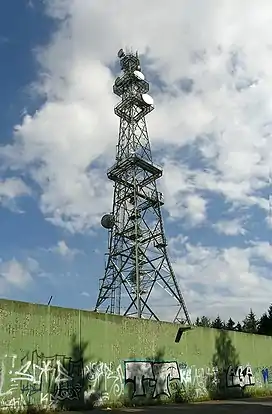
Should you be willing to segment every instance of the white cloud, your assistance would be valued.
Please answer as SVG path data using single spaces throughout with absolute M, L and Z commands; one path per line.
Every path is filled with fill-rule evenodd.
M 179 163 L 179 165 L 165 161 L 164 176 L 161 186 L 165 197 L 165 206 L 168 211 L 171 218 L 177 219 L 185 218 L 191 226 L 195 226 L 205 221 L 206 217 L 206 207 L 207 201 L 195 192 L 196 188 L 190 181 L 185 167 Z
M 262 259 L 266 262 L 272 264 L 272 247 L 271 243 L 267 242 L 254 242 L 253 241 L 252 246 L 249 250 L 252 254 L 253 255 Z
M 90 294 L 87 292 L 84 291 L 80 294 L 85 297 L 90 297 Z
M 73 259 L 76 254 L 82 253 L 77 249 L 73 249 L 67 246 L 66 242 L 63 240 L 61 241 L 59 241 L 56 246 L 51 247 L 49 250 L 50 251 L 61 256 L 69 259 Z
M 206 216 L 206 201 L 202 198 L 196 194 L 192 194 L 194 195 L 187 196 L 185 200 L 187 212 L 188 212 L 189 220 L 195 225 L 201 223 L 205 220 Z
M 213 225 L 214 229 L 220 234 L 224 234 L 230 236 L 235 236 L 241 234 L 241 235 L 245 234 L 245 231 L 241 222 L 239 219 L 234 219 L 232 220 L 223 220 L 218 222 Z
M 230 316 L 237 318 L 243 318 L 251 306 L 258 314 L 262 314 L 271 302 L 272 288 L 272 280 L 270 279 L 271 247 L 268 243 L 257 243 L 245 249 L 236 247 L 226 248 L 209 247 L 201 245 L 193 245 L 179 237 L 170 241 L 170 247 L 174 258 L 173 266 L 185 294 L 186 299 L 193 318 L 200 315 L 205 315 L 214 318 L 219 314 L 226 319 Z M 257 259 L 262 260 L 262 266 L 258 267 L 255 261 Z
M 9 289 L 13 288 L 24 289 L 29 286 L 33 279 L 33 275 L 39 268 L 38 264 L 33 258 L 29 258 L 25 264 L 19 262 L 15 259 L 8 261 L 0 261 L 0 290 L 1 294 L 6 293 Z
M 19 197 L 32 194 L 30 189 L 21 179 L 17 178 L 8 178 L 4 180 L 0 180 L 0 204 L 5 207 L 9 208 L 15 211 L 18 211 L 15 201 L 16 198 Z

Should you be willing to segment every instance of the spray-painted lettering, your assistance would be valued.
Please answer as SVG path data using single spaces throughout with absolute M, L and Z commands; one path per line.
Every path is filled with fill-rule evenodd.
M 85 392 L 85 402 L 94 397 L 95 397 L 96 401 L 95 405 L 100 405 L 104 402 L 109 400 L 111 396 L 114 400 L 120 398 L 123 393 L 123 370 L 120 364 L 115 370 L 113 363 L 95 362 L 91 362 L 85 366 L 84 371 L 84 375 L 89 385 L 88 389 Z
M 243 388 L 247 386 L 251 386 L 255 385 L 255 379 L 250 365 L 244 366 L 240 365 L 236 367 L 230 366 L 228 367 L 227 374 L 226 383 L 227 387 L 239 387 Z
M 161 362 L 139 361 L 125 361 L 125 383 L 132 382 L 134 385 L 134 389 L 133 396 L 145 396 L 146 394 L 145 386 L 147 381 L 154 385 L 153 398 L 155 398 L 163 394 L 170 398 L 169 381 L 176 380 L 180 380 L 180 373 L 178 364 L 174 361 L 170 362 Z

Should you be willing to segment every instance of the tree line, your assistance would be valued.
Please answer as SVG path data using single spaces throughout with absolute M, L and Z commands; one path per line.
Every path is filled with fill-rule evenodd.
M 219 315 L 213 320 L 212 320 L 205 316 L 197 317 L 195 324 L 197 326 L 205 327 L 209 327 L 217 329 L 235 331 L 256 334 L 272 336 L 272 303 L 266 312 L 258 319 L 251 308 L 250 311 L 243 321 L 239 321 L 235 322 L 232 318 L 229 318 L 227 322 L 221 319 Z

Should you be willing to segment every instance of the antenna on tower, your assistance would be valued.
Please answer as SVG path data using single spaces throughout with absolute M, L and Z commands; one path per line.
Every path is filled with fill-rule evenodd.
M 124 50 L 122 49 L 119 50 L 117 55 L 119 59 L 120 59 L 125 56 Z
M 114 190 L 112 212 L 103 216 L 101 220 L 101 225 L 108 230 L 108 250 L 104 277 L 100 281 L 100 287 L 95 310 L 104 310 L 110 313 L 120 314 L 158 320 L 164 319 L 165 315 L 159 316 L 159 307 L 163 300 L 170 310 L 172 304 L 178 308 L 174 320 L 183 323 L 191 324 L 189 314 L 167 253 L 167 243 L 163 223 L 161 209 L 164 204 L 163 195 L 157 189 L 157 180 L 161 177 L 163 172 L 161 167 L 153 163 L 151 150 L 145 118 L 154 108 L 154 100 L 149 94 L 149 84 L 142 73 L 138 53 L 126 52 L 121 48 L 117 54 L 120 61 L 120 65 L 123 72 L 122 76 L 117 78 L 113 86 L 113 92 L 122 99 L 113 110 L 120 119 L 119 136 L 116 157 L 116 163 L 108 170 L 107 177 L 114 182 Z

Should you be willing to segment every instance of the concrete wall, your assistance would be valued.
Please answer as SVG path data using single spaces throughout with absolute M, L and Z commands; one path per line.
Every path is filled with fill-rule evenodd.
M 174 324 L 153 322 L 76 310 L 44 306 L 12 301 L 0 300 L 0 322 L 1 326 L 0 355 L 0 408 L 18 408 L 28 404 L 37 404 L 43 406 L 63 404 L 67 406 L 73 404 L 80 405 L 85 401 L 95 400 L 97 404 L 109 400 L 116 400 L 127 394 L 131 399 L 148 398 L 171 397 L 177 384 L 182 384 L 187 389 L 194 390 L 196 397 L 200 397 L 219 388 L 225 392 L 230 389 L 261 388 L 272 386 L 272 338 L 204 328 L 194 328 L 183 333 L 179 343 L 174 342 L 179 326 Z

